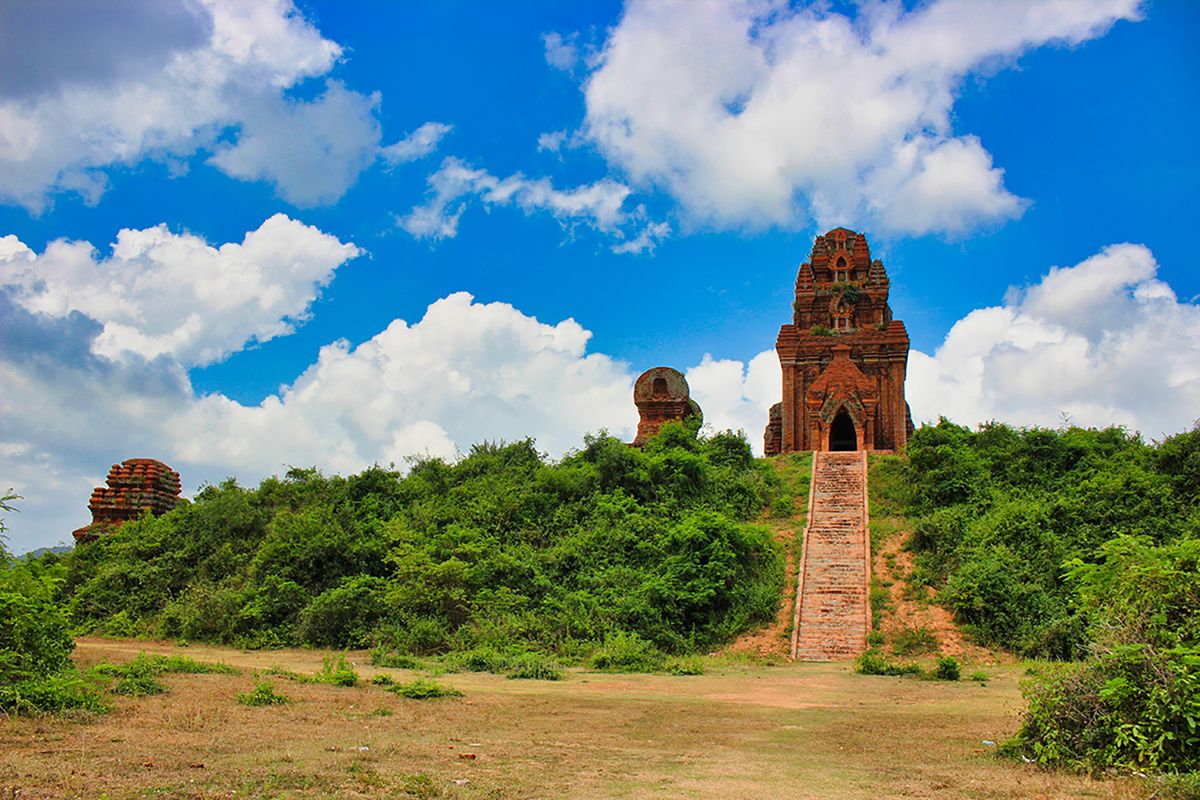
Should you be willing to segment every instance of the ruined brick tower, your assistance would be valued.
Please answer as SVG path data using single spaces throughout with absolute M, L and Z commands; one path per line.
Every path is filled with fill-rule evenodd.
M 689 386 L 683 374 L 671 367 L 655 367 L 644 372 L 636 381 L 634 387 L 634 401 L 640 417 L 633 446 L 641 447 L 667 423 L 673 421 L 682 421 L 703 416 L 700 407 L 690 396 Z
M 776 345 L 783 375 L 783 401 L 772 407 L 763 442 L 767 455 L 806 450 L 903 450 L 913 427 L 904 391 L 909 340 L 904 324 L 894 319 L 888 303 L 889 281 L 881 260 L 872 260 L 865 235 L 838 227 L 816 238 L 809 260 L 800 266 L 796 281 L 793 323 L 781 326 Z
M 106 480 L 107 486 L 94 488 L 88 508 L 93 514 L 93 523 L 72 532 L 78 545 L 95 540 L 98 536 L 116 529 L 125 522 L 140 519 L 147 511 L 157 516 L 168 512 L 180 502 L 181 482 L 179 474 L 160 461 L 142 458 L 133 458 L 111 466 Z

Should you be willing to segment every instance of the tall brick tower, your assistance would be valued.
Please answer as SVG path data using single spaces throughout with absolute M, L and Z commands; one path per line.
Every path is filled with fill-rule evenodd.
M 767 455 L 806 450 L 903 450 L 913 427 L 904 391 L 909 340 L 904 324 L 894 319 L 888 303 L 889 281 L 881 260 L 872 261 L 866 236 L 840 227 L 816 238 L 809 260 L 801 265 L 796 281 L 793 323 L 781 326 L 776 346 L 783 374 L 783 401 L 772 407 L 764 439 Z

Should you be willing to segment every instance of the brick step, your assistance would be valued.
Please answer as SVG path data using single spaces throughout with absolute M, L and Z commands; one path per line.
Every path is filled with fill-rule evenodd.
M 866 520 L 865 495 L 866 477 L 861 453 L 815 453 L 810 517 L 804 539 L 803 561 L 796 605 L 797 623 L 793 636 L 793 658 L 828 661 L 855 657 L 865 649 L 865 638 L 869 623 L 869 601 L 867 587 L 869 573 L 868 552 L 864 527 Z

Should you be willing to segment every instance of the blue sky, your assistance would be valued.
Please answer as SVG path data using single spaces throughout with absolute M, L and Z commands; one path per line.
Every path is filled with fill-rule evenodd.
M 765 2 L 554 3 L 112 2 L 101 15 L 58 0 L 0 7 L 0 488 L 14 487 L 25 499 L 7 522 L 14 551 L 55 543 L 88 520 L 87 495 L 115 460 L 157 456 L 181 471 L 187 491 L 232 474 L 247 484 L 296 463 L 344 472 L 422 452 L 449 458 L 478 439 L 532 436 L 554 457 L 600 427 L 628 437 L 636 420 L 629 389 L 640 371 L 663 363 L 685 370 L 711 425 L 745 429 L 756 447 L 780 378 L 772 350 L 779 324 L 790 321 L 791 284 L 817 233 L 841 224 L 864 232 L 892 275 L 892 307 L 912 336 L 908 393 L 915 419 L 1130 426 L 1152 439 L 1190 427 L 1200 411 L 1200 275 L 1190 259 L 1198 186 L 1200 6 L 1189 2 L 1024 2 L 816 4 Z

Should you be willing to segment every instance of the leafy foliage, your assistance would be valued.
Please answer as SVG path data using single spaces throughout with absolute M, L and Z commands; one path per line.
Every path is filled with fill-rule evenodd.
M 327 477 L 313 469 L 293 469 L 250 490 L 231 480 L 202 490 L 195 501 L 160 517 L 132 522 L 69 555 L 60 592 L 78 632 L 158 636 L 262 648 L 303 645 L 339 648 L 368 647 L 406 657 L 492 650 L 507 657 L 533 650 L 578 659 L 617 633 L 636 634 L 657 652 L 691 652 L 731 638 L 750 624 L 773 617 L 782 581 L 782 560 L 766 529 L 750 523 L 784 491 L 773 469 L 753 459 L 746 439 L 730 432 L 699 439 L 694 425 L 672 424 L 640 450 L 605 435 L 586 438 L 582 450 L 549 464 L 530 441 L 478 444 L 455 465 L 431 458 L 415 462 L 406 477 L 377 466 L 353 477 Z
M 0 516 L 0 711 L 23 713 L 52 712 L 79 709 L 102 711 L 105 704 L 77 671 L 70 657 L 74 645 L 66 618 L 53 598 L 64 572 L 52 555 L 40 563 L 12 559 L 3 545 L 4 519 Z M 10 491 L 0 495 L 0 512 L 17 511 L 12 503 L 20 497 Z
M 855 661 L 855 672 L 866 675 L 900 676 L 909 675 L 920 675 L 924 672 L 919 664 L 911 663 L 898 663 L 891 660 L 884 654 L 875 650 L 866 650 Z
M 331 656 L 324 656 L 322 669 L 313 675 L 312 682 L 347 687 L 352 687 L 358 684 L 359 676 L 351 664 L 347 662 L 344 655 L 339 655 L 336 660 Z
M 268 681 L 256 681 L 254 689 L 249 692 L 238 693 L 236 699 L 239 704 L 255 707 L 260 707 L 278 705 L 284 705 L 295 702 L 286 696 L 276 692 L 273 685 Z
M 1181 434 L 1153 448 L 1123 429 L 1020 430 L 994 423 L 973 432 L 945 421 L 918 430 L 910 443 L 908 512 L 916 518 L 912 545 L 917 554 L 915 579 L 939 588 L 939 599 L 984 643 L 1003 646 L 1024 655 L 1068 659 L 1085 655 L 1088 604 L 1076 602 L 1073 586 L 1064 580 L 1064 564 L 1073 560 L 1095 561 L 1103 544 L 1118 535 L 1141 536 L 1152 542 L 1172 541 L 1196 531 L 1198 518 L 1175 473 L 1162 471 L 1171 462 L 1162 453 L 1189 453 L 1180 441 L 1200 440 L 1200 433 Z
M 156 679 L 164 673 L 202 674 L 206 673 L 227 674 L 237 674 L 238 669 L 223 663 L 211 663 L 199 662 L 184 656 L 149 655 L 143 652 L 129 662 L 117 665 L 102 662 L 91 669 L 92 674 L 115 680 L 110 689 L 114 694 L 130 696 L 142 696 L 165 693 L 168 689 Z
M 917 553 L 917 578 L 941 590 L 938 596 L 980 640 L 1028 655 L 1083 661 L 1045 670 L 1028 684 L 1029 709 L 1022 729 L 1012 746 L 1042 763 L 1096 770 L 1115 767 L 1173 773 L 1200 770 L 1200 511 L 1200 427 L 1150 446 L 1122 429 L 1016 429 L 993 423 L 973 432 L 945 421 L 917 432 L 909 443 L 909 491 L 903 502 L 917 519 L 912 544 Z
M 412 682 L 397 684 L 387 687 L 387 690 L 407 699 L 433 699 L 445 697 L 458 697 L 463 695 L 461 691 L 429 679 L 420 679 Z
M 943 656 L 938 659 L 933 672 L 933 677 L 939 680 L 954 681 L 960 680 L 961 676 L 961 669 L 957 659 L 951 656 Z
M 1040 762 L 1084 767 L 1113 766 L 1134 769 L 1160 769 L 1171 771 L 1200 771 L 1200 539 L 1188 539 L 1157 546 L 1143 539 L 1119 537 L 1101 547 L 1101 563 L 1074 562 L 1067 578 L 1077 587 L 1081 603 L 1090 609 L 1091 656 L 1081 665 L 1052 672 L 1028 687 L 1030 708 L 1018 742 Z

